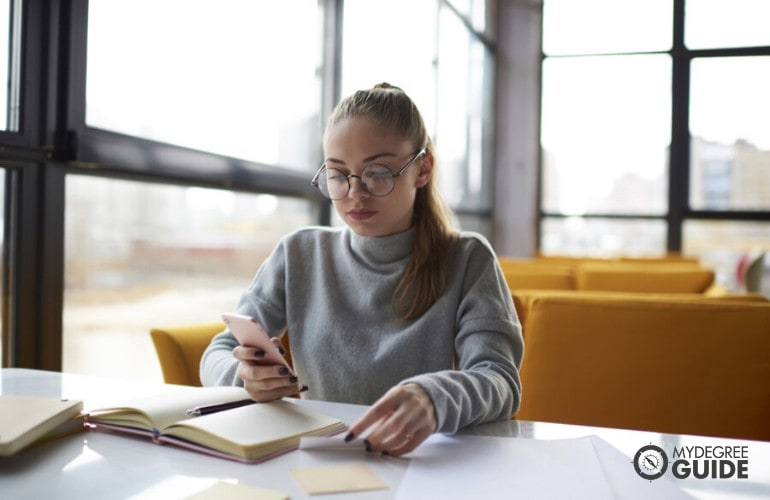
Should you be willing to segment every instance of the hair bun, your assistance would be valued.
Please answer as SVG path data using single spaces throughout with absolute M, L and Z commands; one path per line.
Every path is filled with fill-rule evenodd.
M 386 82 L 382 82 L 377 84 L 372 88 L 375 89 L 386 89 L 393 90 L 402 91 L 402 89 L 396 86 L 390 84 Z

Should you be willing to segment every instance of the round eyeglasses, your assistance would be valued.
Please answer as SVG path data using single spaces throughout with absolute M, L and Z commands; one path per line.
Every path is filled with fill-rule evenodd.
M 403 174 L 414 162 L 425 154 L 426 150 L 422 149 L 405 165 L 394 174 L 387 166 L 375 163 L 365 166 L 360 175 L 346 173 L 336 168 L 323 164 L 313 178 L 311 184 L 319 189 L 324 196 L 333 200 L 343 199 L 350 191 L 350 178 L 358 178 L 364 190 L 372 196 L 382 197 L 391 193 L 395 186 L 395 179 Z

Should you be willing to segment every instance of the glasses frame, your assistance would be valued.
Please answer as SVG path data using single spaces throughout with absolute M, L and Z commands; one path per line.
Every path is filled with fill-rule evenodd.
M 345 198 L 349 194 L 351 187 L 351 178 L 358 178 L 365 192 L 372 196 L 379 197 L 388 196 L 395 189 L 395 181 L 388 192 L 383 194 L 376 194 L 371 192 L 363 180 L 362 176 L 350 173 L 345 175 L 348 185 L 348 189 L 345 194 L 337 198 L 333 198 L 324 194 L 328 199 L 337 200 Z M 394 180 L 402 175 L 413 163 L 426 154 L 426 149 L 424 148 L 418 152 L 402 167 L 394 174 L 389 167 L 381 164 L 377 164 L 387 169 Z M 319 189 L 323 195 L 319 183 L 319 178 L 322 173 L 329 168 L 337 169 L 333 167 L 328 167 L 324 162 L 311 180 L 311 185 Z M 373 163 L 365 166 L 362 173 L 368 168 L 377 163 Z

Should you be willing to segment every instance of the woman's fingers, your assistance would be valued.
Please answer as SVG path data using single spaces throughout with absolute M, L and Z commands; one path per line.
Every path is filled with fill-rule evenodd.
M 431 399 L 423 389 L 417 384 L 407 384 L 393 387 L 365 413 L 358 421 L 351 425 L 348 440 L 362 435 L 369 430 L 364 441 L 366 445 L 367 451 L 377 451 L 397 456 L 407 453 L 413 450 L 435 431 L 436 425 L 435 411 Z
M 237 346 L 233 350 L 233 355 L 239 362 L 237 375 L 243 382 L 246 390 L 255 401 L 269 401 L 297 394 L 303 390 L 303 386 L 299 383 L 296 375 L 287 366 L 272 364 L 263 364 L 264 352 L 250 347 Z

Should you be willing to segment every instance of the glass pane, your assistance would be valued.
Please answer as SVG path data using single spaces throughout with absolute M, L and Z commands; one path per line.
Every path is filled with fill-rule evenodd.
M 484 98 L 488 85 L 485 68 L 487 63 L 486 48 L 472 35 L 458 18 L 448 8 L 441 8 L 439 46 L 437 127 L 435 136 L 440 162 L 439 178 L 442 194 L 450 205 L 456 208 L 475 209 L 488 208 L 490 200 L 488 176 L 489 170 L 484 168 L 485 135 L 489 133 L 485 128 L 485 118 L 490 112 Z
M 321 23 L 317 0 L 300 0 L 289 2 L 255 2 L 251 0 L 233 0 L 223 3 L 200 0 L 134 0 L 130 2 L 91 0 L 89 6 L 88 57 L 86 122 L 90 126 L 265 163 L 312 171 L 318 162 L 320 90 Z
M 745 292 L 745 279 L 740 271 L 746 266 L 742 261 L 758 256 L 761 252 L 765 252 L 764 263 L 759 274 L 760 288 L 759 292 L 770 298 L 770 222 L 708 221 L 697 221 L 691 220 L 685 222 L 683 230 L 683 253 L 699 256 L 702 263 L 715 269 L 717 273 L 716 282 L 734 292 Z
M 243 290 L 248 286 L 258 267 L 280 238 L 289 231 L 316 222 L 315 205 L 303 200 L 201 188 L 151 184 L 74 175 L 69 175 L 66 184 L 64 326 L 63 341 L 63 370 L 69 372 L 158 381 L 162 379 L 149 333 L 151 327 L 218 321 L 221 313 L 232 309 Z
M 614 53 L 669 50 L 672 44 L 673 8 L 671 0 L 548 0 L 543 3 L 543 49 L 546 55 Z
M 693 209 L 746 210 L 770 210 L 770 127 L 767 120 L 770 115 L 770 99 L 768 92 L 770 85 L 770 56 L 697 59 L 692 61 L 691 76 L 690 130 L 691 138 L 690 204 Z
M 547 58 L 543 64 L 542 123 L 541 137 L 543 152 L 543 209 L 548 212 L 571 214 L 599 213 L 642 214 L 664 214 L 667 206 L 667 171 L 671 113 L 671 79 L 670 58 L 666 55 L 640 55 L 566 58 Z
M 21 17 L 22 1 L 0 0 L 0 82 L 4 82 L 0 87 L 0 131 L 19 132 L 20 97 L 20 70 L 21 38 Z
M 590 219 L 579 217 L 569 217 L 567 218 L 543 218 L 541 225 L 541 240 L 540 249 L 543 254 L 549 254 L 606 257 L 662 255 L 666 253 L 666 225 L 664 220 L 644 220 Z
M 768 30 L 768 20 L 770 20 L 770 3 L 766 0 L 732 0 L 725 2 L 710 0 L 685 0 L 685 43 L 690 49 L 756 46 L 763 46 L 770 45 L 770 30 Z
M 6 289 L 6 285 L 10 277 L 8 274 L 10 269 L 8 260 L 9 256 L 6 246 L 5 234 L 7 221 L 5 212 L 6 202 L 6 169 L 0 169 L 0 292 L 3 304 L 9 304 L 13 299 L 10 295 L 10 291 Z M 8 340 L 4 326 L 8 323 L 8 318 L 2 317 L 7 312 L 7 307 L 0 307 L 0 366 L 5 366 L 4 362 L 6 350 L 9 346 L 5 345 Z

